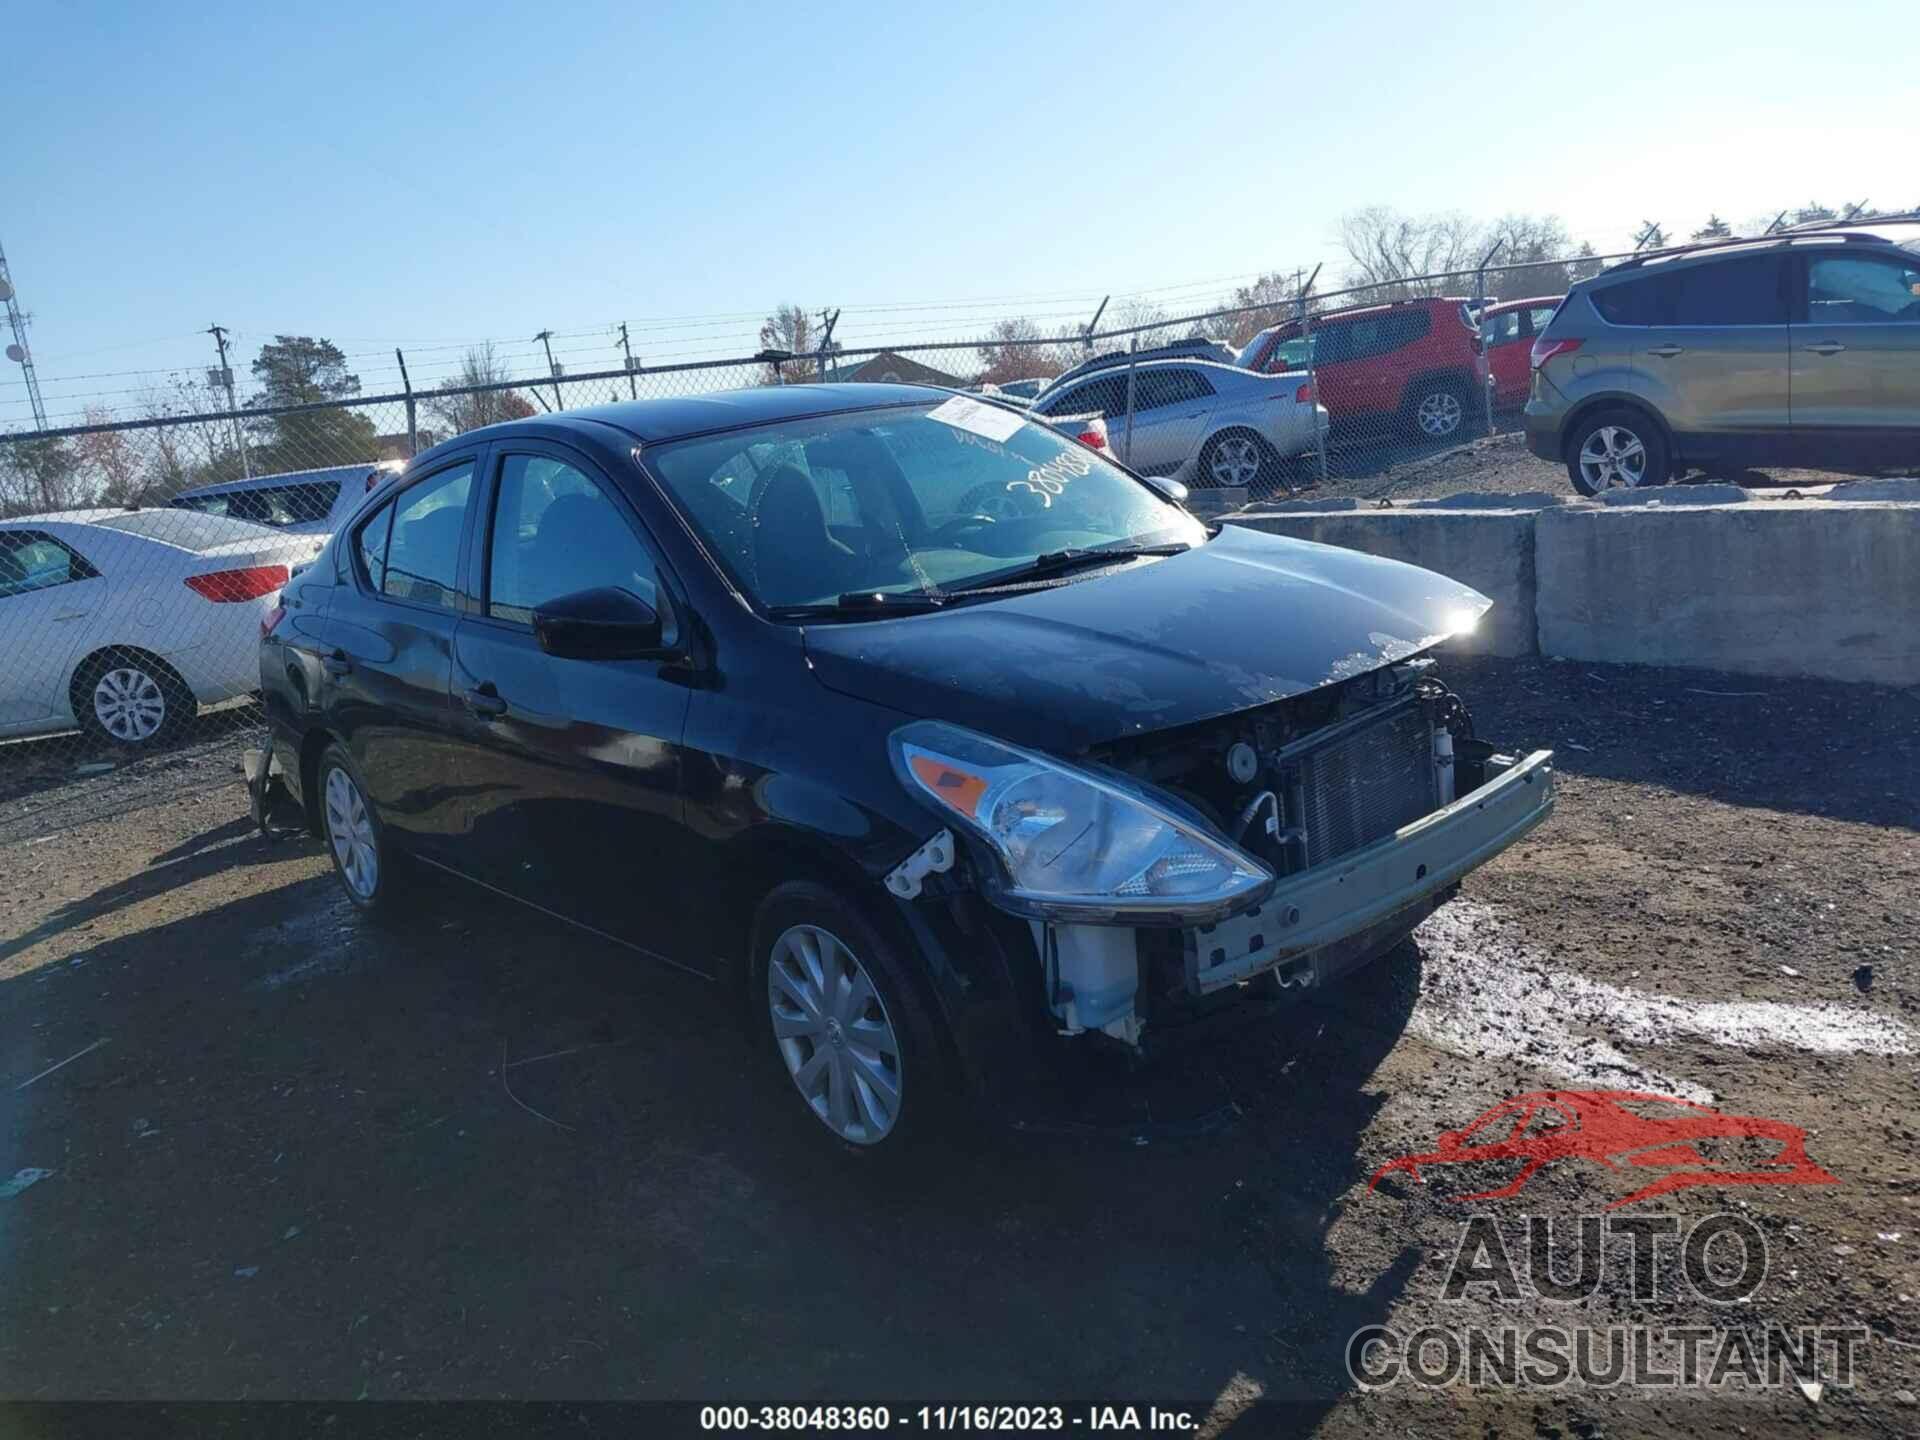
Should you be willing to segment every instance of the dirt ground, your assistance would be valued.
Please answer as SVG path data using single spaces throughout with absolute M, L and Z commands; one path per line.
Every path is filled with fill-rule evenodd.
M 1239 1119 L 1207 1137 L 1147 1144 L 973 1135 L 896 1173 L 826 1155 L 733 1025 L 724 997 L 449 881 L 432 886 L 406 923 L 376 928 L 346 907 L 317 845 L 267 842 L 249 829 L 228 735 L 205 736 L 172 785 L 129 786 L 120 811 L 0 775 L 0 1179 L 47 1171 L 0 1201 L 0 1394 L 16 1398 L 631 1400 L 866 1403 L 1079 1402 L 1180 1408 L 1211 1434 L 1757 1435 L 1825 1429 L 1908 1436 L 1920 1425 L 1920 1096 L 1920 695 L 1561 662 L 1448 662 L 1484 736 L 1558 751 L 1559 808 L 1547 826 L 1475 875 L 1412 945 L 1187 1066 L 1236 1100 Z M 1574 1159 L 1548 1166 L 1515 1199 L 1460 1203 L 1464 1178 L 1368 1177 L 1513 1094 L 1567 1087 L 1649 1088 L 1804 1127 L 1809 1154 L 1838 1184 L 1695 1187 L 1620 1210 L 1694 1219 L 1733 1210 L 1765 1233 L 1769 1270 L 1745 1303 L 1715 1307 L 1675 1287 L 1639 1301 L 1613 1249 L 1598 1293 L 1578 1303 L 1441 1294 L 1466 1216 L 1594 1215 L 1638 1180 Z M 1544 1322 L 1566 1326 L 1818 1324 L 1867 1327 L 1854 1386 L 1675 1389 L 1355 1386 L 1343 1355 L 1358 1328 Z

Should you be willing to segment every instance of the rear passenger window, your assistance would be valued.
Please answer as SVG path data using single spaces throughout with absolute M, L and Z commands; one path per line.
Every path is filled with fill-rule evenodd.
M 1788 314 L 1784 279 L 1784 259 L 1776 255 L 1732 258 L 1643 277 L 1593 293 L 1593 304 L 1611 324 L 1632 326 L 1730 326 L 1787 324 Z
M 1213 388 L 1198 372 L 1171 370 L 1140 371 L 1135 375 L 1134 400 L 1136 411 L 1195 401 L 1214 394 Z
M 456 580 L 459 554 L 474 465 L 469 461 L 433 476 L 412 487 L 396 498 L 381 590 L 385 594 L 417 603 L 452 609 L 457 608 Z
M 1500 345 L 1521 339 L 1521 312 L 1512 311 L 1486 317 L 1482 324 L 1486 342 L 1490 345 Z
M 1657 294 L 1662 309 L 1670 316 L 1655 323 L 1697 326 L 1785 325 L 1788 319 L 1783 257 L 1768 255 L 1724 260 L 1677 270 L 1659 278 Z

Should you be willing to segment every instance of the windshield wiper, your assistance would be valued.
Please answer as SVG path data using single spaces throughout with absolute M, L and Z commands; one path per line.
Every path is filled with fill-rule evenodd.
M 1185 541 L 1152 545 L 1126 545 L 1095 547 L 1076 547 L 1041 553 L 1027 564 L 977 577 L 963 585 L 949 587 L 948 594 L 963 594 L 1027 580 L 1066 573 L 1075 569 L 1086 568 L 1138 557 L 1162 557 L 1182 554 L 1195 547 Z
M 917 592 L 856 591 L 843 594 L 834 601 L 774 606 L 767 613 L 776 620 L 820 618 L 857 618 L 874 614 L 922 613 L 940 608 L 947 597 L 941 593 Z

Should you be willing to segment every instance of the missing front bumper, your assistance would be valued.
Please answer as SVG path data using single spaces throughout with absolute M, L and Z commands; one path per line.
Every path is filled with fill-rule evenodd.
M 1283 880 L 1261 905 L 1214 925 L 1186 932 L 1184 939 L 1187 989 L 1206 995 L 1368 931 L 1437 896 L 1541 823 L 1553 809 L 1551 751 L 1537 751 L 1458 799 L 1369 846 Z

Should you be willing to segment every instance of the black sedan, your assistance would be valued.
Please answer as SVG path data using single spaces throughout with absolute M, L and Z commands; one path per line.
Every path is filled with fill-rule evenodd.
M 569 412 L 475 430 L 426 452 L 363 503 L 270 615 L 260 652 L 272 747 L 253 769 L 304 808 L 354 905 L 376 911 L 400 901 L 411 861 L 455 873 L 667 963 L 740 988 L 773 1065 L 838 1144 L 899 1149 L 958 1097 L 984 1098 L 1010 1120 L 1046 1111 L 1044 1052 L 1093 1045 L 1145 1051 L 1207 1013 L 1335 978 L 1382 952 L 1551 809 L 1550 757 L 1507 755 L 1482 740 L 1423 652 L 1474 623 L 1489 601 L 1441 576 L 1357 553 L 1201 524 L 1163 489 L 1007 406 L 919 387 L 800 385 Z

